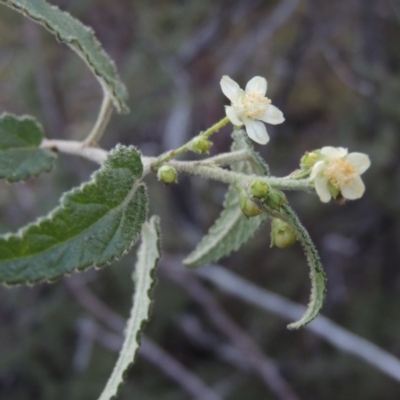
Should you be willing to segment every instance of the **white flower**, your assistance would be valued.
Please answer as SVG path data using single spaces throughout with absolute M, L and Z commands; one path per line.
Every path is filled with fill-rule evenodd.
M 353 200 L 361 198 L 365 190 L 365 186 L 360 176 L 370 167 L 370 159 L 366 154 L 360 153 L 348 153 L 347 149 L 340 147 L 336 148 L 328 146 L 322 148 L 320 152 L 322 159 L 316 162 L 311 171 L 310 179 L 314 181 L 316 191 L 321 201 L 325 203 L 329 202 L 334 192 L 340 193 L 345 199 Z
M 261 121 L 275 125 L 284 122 L 283 113 L 276 107 L 271 104 L 271 100 L 265 97 L 267 89 L 267 79 L 257 76 L 251 79 L 247 84 L 245 90 L 242 90 L 237 83 L 227 76 L 223 76 L 220 83 L 223 94 L 231 101 L 231 106 L 225 106 L 226 114 L 233 125 L 240 126 L 245 125 L 248 136 L 257 143 L 261 144 L 265 144 L 270 140 L 265 126 Z

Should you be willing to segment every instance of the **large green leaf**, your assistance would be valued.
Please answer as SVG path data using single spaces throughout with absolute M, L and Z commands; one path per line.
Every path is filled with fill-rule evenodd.
M 224 203 L 224 208 L 219 217 L 211 227 L 192 253 L 183 261 L 186 266 L 195 267 L 208 263 L 216 261 L 223 257 L 228 255 L 233 251 L 237 250 L 252 237 L 261 224 L 265 219 L 265 215 L 262 215 L 248 219 L 242 213 L 239 203 L 239 196 L 238 192 L 234 187 L 230 187 L 226 195 Z M 265 175 L 267 171 L 265 164 L 254 157 L 252 161 L 242 161 L 233 165 L 233 170 L 244 173 Z M 234 140 L 232 147 L 232 151 L 247 149 L 251 155 L 254 151 L 247 140 L 246 133 L 242 130 L 235 130 L 232 135 Z
M 91 266 L 101 266 L 121 256 L 131 247 L 138 237 L 147 212 L 147 198 L 145 188 L 139 180 L 142 174 L 142 164 L 139 154 L 134 147 L 117 146 L 110 154 L 99 171 L 94 174 L 90 182 L 65 194 L 62 199 L 60 206 L 47 216 L 24 228 L 16 234 L 0 237 L 0 282 L 10 284 L 32 283 L 45 280 L 54 280 L 77 269 L 83 270 Z
M 119 385 L 123 382 L 125 373 L 127 369 L 133 362 L 140 344 L 140 335 L 149 317 L 153 294 L 152 295 L 155 279 L 155 268 L 160 257 L 160 238 L 159 221 L 158 217 L 152 217 L 151 220 L 143 225 L 142 236 L 142 242 L 138 254 L 138 259 L 133 276 L 136 288 L 133 300 L 133 304 L 125 332 L 125 339 L 116 364 L 113 371 L 99 400 L 108 400 L 117 395 Z
M 115 66 L 113 62 L 104 51 L 91 29 L 85 26 L 79 21 L 66 12 L 61 11 L 59 8 L 51 5 L 44 0 L 0 0 L 0 3 L 10 7 L 35 21 L 43 26 L 56 36 L 59 41 L 65 43 L 73 49 L 87 64 L 99 80 L 102 86 L 109 94 L 113 98 L 114 104 L 120 113 L 128 111 L 125 101 L 127 94 L 126 88 L 119 78 L 117 74 Z
M 26 116 L 22 117 L 17 117 L 10 114 L 2 114 L 0 117 L 0 178 L 4 178 L 11 182 L 25 180 L 31 176 L 35 176 L 43 172 L 48 172 L 52 167 L 56 157 L 54 153 L 48 150 L 40 149 L 40 145 L 44 136 L 41 126 L 32 118 Z

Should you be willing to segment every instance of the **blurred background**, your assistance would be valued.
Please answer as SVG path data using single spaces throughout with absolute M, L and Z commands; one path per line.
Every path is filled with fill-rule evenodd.
M 272 139 L 268 146 L 256 146 L 270 166 L 273 175 L 283 176 L 296 169 L 303 152 L 327 145 L 340 146 L 369 154 L 373 165 L 363 177 L 368 190 L 360 201 L 323 205 L 314 194 L 293 193 L 288 197 L 315 241 L 328 276 L 329 286 L 324 316 L 369 342 L 358 341 L 363 355 L 371 342 L 400 359 L 400 159 L 400 3 L 395 0 L 338 0 L 334 2 L 311 0 L 235 0 L 229 1 L 135 0 L 62 0 L 52 1 L 94 29 L 98 38 L 115 61 L 130 94 L 130 115 L 114 115 L 101 145 L 110 150 L 117 142 L 136 145 L 145 155 L 152 156 L 180 145 L 224 116 L 223 104 L 228 104 L 219 87 L 220 76 L 227 74 L 243 86 L 253 75 L 265 76 L 269 81 L 268 96 L 287 118 L 283 125 L 267 126 Z M 270 399 L 297 400 L 400 399 L 400 368 L 377 353 L 372 358 L 386 366 L 387 371 L 347 353 L 307 328 L 294 332 L 286 330 L 288 319 L 245 302 L 244 294 L 258 296 L 253 286 L 242 286 L 248 282 L 300 304 L 307 304 L 310 286 L 308 269 L 299 244 L 287 250 L 269 249 L 269 224 L 264 225 L 249 244 L 220 263 L 239 283 L 239 295 L 228 294 L 218 283 L 203 279 L 193 273 L 186 273 L 179 261 L 191 250 L 219 214 L 226 187 L 216 183 L 181 176 L 179 185 L 164 188 L 152 177 L 148 179 L 152 212 L 162 216 L 164 258 L 160 265 L 152 317 L 147 326 L 141 351 L 120 393 L 119 399 L 168 400 L 193 399 L 262 400 Z M 120 347 L 124 321 L 129 314 L 133 289 L 130 277 L 135 259 L 134 252 L 111 267 L 34 287 L 0 288 L 0 400 L 96 399 L 111 372 Z M 48 32 L 1 5 L 0 10 L 0 110 L 37 116 L 49 138 L 82 140 L 93 126 L 101 101 L 101 88 L 81 60 L 65 46 L 58 44 Z M 13 186 L 0 181 L 0 233 L 13 231 L 56 207 L 61 193 L 88 179 L 97 166 L 85 160 L 62 155 L 52 173 Z M 216 134 L 212 153 L 227 151 L 231 143 L 229 127 Z M 329 329 L 324 333 L 340 342 L 337 332 Z

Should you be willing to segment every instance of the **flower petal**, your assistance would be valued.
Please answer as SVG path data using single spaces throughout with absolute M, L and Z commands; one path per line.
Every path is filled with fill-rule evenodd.
M 346 198 L 346 199 L 353 200 L 361 198 L 365 190 L 365 186 L 362 180 L 359 176 L 356 176 L 355 178 L 351 180 L 348 184 L 344 185 L 343 184 L 340 188 L 342 196 Z
M 327 178 L 323 178 L 317 177 L 315 180 L 315 188 L 318 195 L 320 199 L 323 203 L 327 203 L 329 202 L 331 198 L 331 194 L 328 187 L 328 180 Z
M 321 173 L 326 167 L 325 162 L 323 161 L 317 161 L 312 168 L 310 176 L 310 180 L 311 180 L 315 179 L 317 175 Z
M 256 92 L 261 94 L 261 95 L 265 96 L 267 89 L 267 81 L 264 77 L 257 76 L 253 78 L 247 83 L 245 90 L 246 93 L 252 92 Z
M 266 112 L 260 117 L 256 119 L 260 120 L 274 125 L 282 123 L 286 120 L 283 116 L 283 113 L 276 107 L 272 105 L 269 105 Z
M 250 119 L 246 119 L 244 122 L 248 136 L 254 141 L 260 144 L 264 144 L 268 143 L 269 139 L 269 136 L 266 129 L 265 125 L 261 122 Z
M 359 175 L 363 174 L 366 170 L 370 167 L 371 163 L 369 158 L 368 155 L 361 153 L 354 152 L 347 155 L 346 159 L 356 170 Z
M 225 111 L 227 116 L 232 124 L 236 126 L 242 126 L 243 124 L 243 123 L 237 115 L 237 113 L 235 112 L 233 107 L 229 106 L 225 106 Z
M 232 103 L 237 101 L 239 97 L 243 91 L 235 81 L 230 78 L 231 77 L 224 75 L 226 76 L 223 76 L 220 82 L 221 89 L 224 94 Z
M 334 159 L 339 158 L 341 158 L 347 155 L 348 152 L 347 149 L 340 147 L 339 147 L 326 146 L 321 149 L 321 154 L 328 158 Z

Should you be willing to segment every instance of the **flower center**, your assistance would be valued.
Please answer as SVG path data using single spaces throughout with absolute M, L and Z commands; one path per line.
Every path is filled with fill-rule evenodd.
M 332 161 L 328 168 L 323 172 L 323 175 L 328 178 L 330 183 L 336 188 L 340 188 L 342 186 L 347 184 L 354 178 L 355 170 L 353 166 L 349 162 L 342 159 L 339 159 Z
M 265 97 L 261 94 L 256 92 L 250 92 L 245 94 L 241 97 L 238 109 L 239 113 L 248 118 L 258 119 L 260 117 L 265 113 L 271 103 L 271 100 Z

